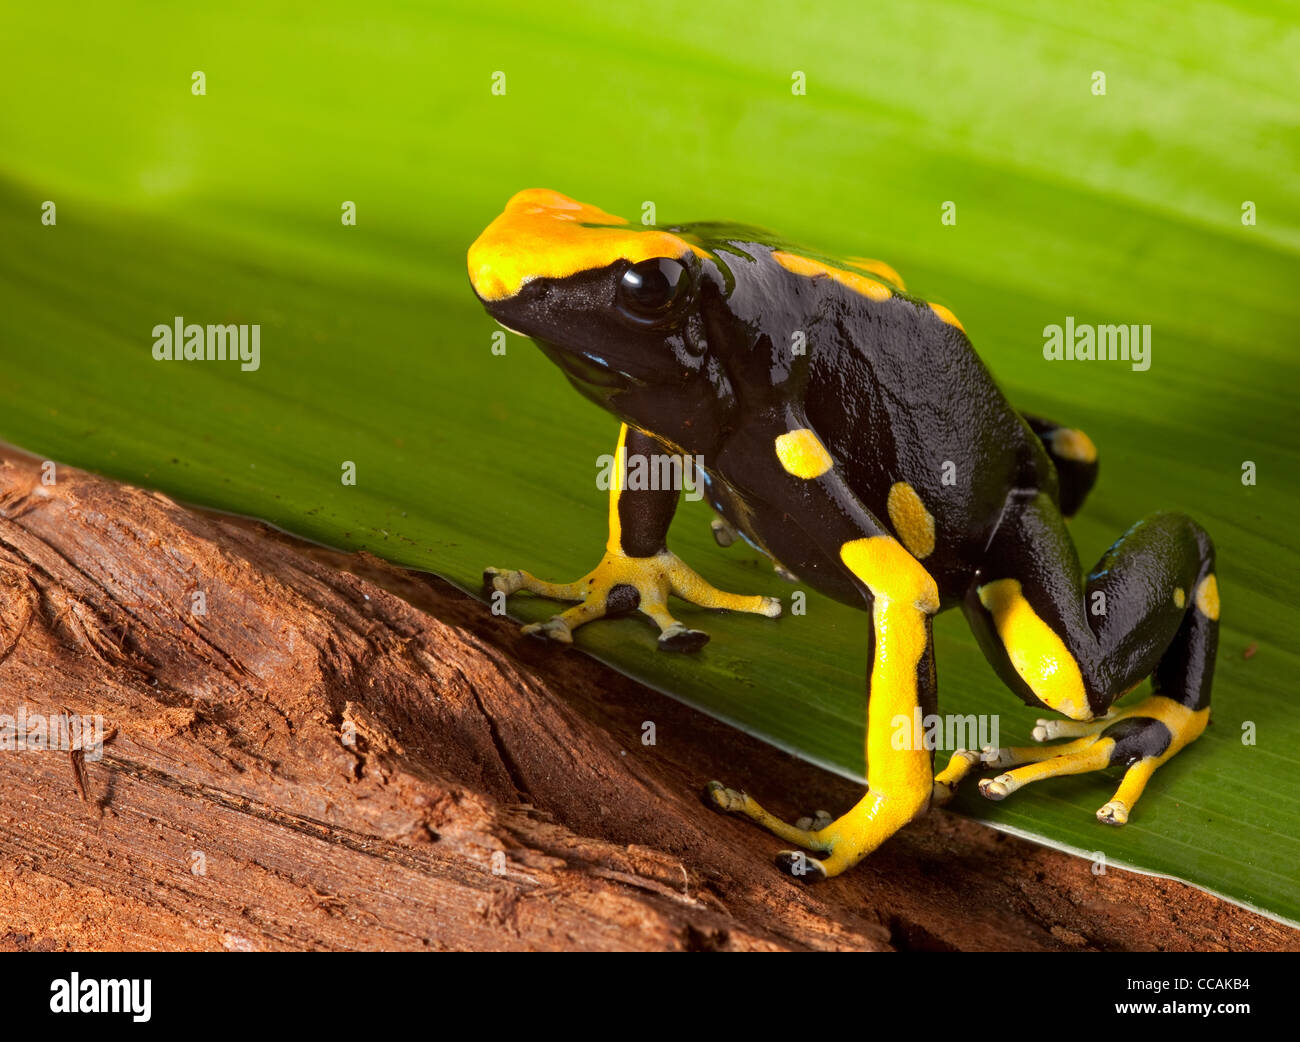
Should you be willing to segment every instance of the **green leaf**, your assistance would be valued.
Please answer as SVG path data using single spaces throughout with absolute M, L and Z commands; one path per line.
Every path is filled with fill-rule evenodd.
M 635 219 L 650 199 L 662 223 L 714 217 L 763 224 L 832 252 L 885 257 L 919 294 L 952 307 L 1014 402 L 1088 431 L 1102 451 L 1102 479 L 1073 530 L 1086 562 L 1136 519 L 1161 508 L 1191 512 L 1216 538 L 1224 610 L 1212 725 L 1200 741 L 1159 770 L 1125 829 L 1106 829 L 1093 818 L 1118 779 L 1092 774 L 1041 783 L 993 805 L 964 790 L 958 809 L 1057 845 L 1184 879 L 1281 917 L 1300 918 L 1300 718 L 1295 709 L 1297 407 L 1300 247 L 1298 29 L 1287 5 L 1205 3 L 1174 16 L 1161 4 L 1100 3 L 1070 10 L 1029 3 L 820 4 L 758 18 L 746 3 L 566 4 L 564 13 L 528 3 L 352 6 L 328 0 L 300 16 L 238 1 L 203 10 L 150 4 L 125 12 L 84 4 L 52 34 L 40 9 L 10 11 L 0 97 L 0 437 L 52 457 L 444 575 L 469 589 L 487 563 L 569 580 L 595 564 L 605 535 L 595 457 L 611 450 L 617 425 L 581 399 L 525 341 L 494 357 L 490 322 L 467 287 L 463 251 L 516 189 L 546 185 Z M 604 622 L 579 631 L 578 645 L 635 676 L 839 772 L 862 772 L 866 617 L 810 594 L 806 614 L 773 621 L 680 609 L 681 620 L 714 636 L 698 657 L 660 655 L 644 619 Z M 1026 743 L 1033 716 L 993 676 L 958 616 L 936 625 L 943 710 L 999 715 L 1002 743 Z M 173 321 L 261 324 L 261 367 L 153 361 L 151 329 Z M 702 504 L 685 504 L 672 531 L 673 548 L 722 588 L 787 596 L 791 590 L 748 550 L 714 548 Z M 1152 367 L 1045 361 L 1043 326 L 1075 321 L 1152 325 Z M 553 605 L 514 598 L 521 618 L 546 617 Z M 726 778 L 762 796 L 763 778 Z M 40 223 L 45 200 L 57 204 L 57 225 Z M 357 485 L 340 483 L 343 462 L 356 463 Z M 346 200 L 357 205 L 355 228 L 339 220 Z M 205 73 L 207 94 L 191 94 L 193 71 Z M 1242 484 L 1243 462 L 1257 465 L 1258 484 Z M 956 203 L 957 224 L 940 223 L 944 202 Z M 805 73 L 807 95 L 791 93 L 794 72 Z M 1244 202 L 1256 204 L 1258 223 L 1242 224 Z

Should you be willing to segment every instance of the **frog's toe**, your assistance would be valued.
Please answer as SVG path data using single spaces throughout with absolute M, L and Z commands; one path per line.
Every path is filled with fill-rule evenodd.
M 743 815 L 785 841 L 816 851 L 830 851 L 832 843 L 830 837 L 818 830 L 803 827 L 802 823 L 791 825 L 767 811 L 744 791 L 728 787 L 717 781 L 711 781 L 704 790 L 704 802 L 712 809 L 732 814 Z M 823 811 L 817 811 L 817 820 L 821 820 L 824 814 L 828 825 L 832 823 L 830 816 Z
M 994 779 L 982 779 L 977 786 L 981 795 L 990 800 L 999 801 L 1003 799 L 1018 787 L 1008 774 Z
M 719 781 L 713 780 L 706 785 L 702 794 L 705 804 L 712 809 L 729 813 L 742 811 L 748 798 L 744 792 L 726 786 Z
M 779 617 L 782 612 L 781 601 L 777 598 L 761 595 L 741 595 L 719 590 L 670 552 L 664 551 L 657 560 L 661 574 L 665 577 L 673 594 L 689 603 L 712 610 L 731 610 L 764 615 L 771 618 Z
M 808 831 L 819 831 L 831 824 L 834 819 L 830 813 L 823 809 L 817 809 L 812 816 L 801 817 L 795 822 L 796 828 Z
M 948 803 L 953 797 L 960 782 L 981 761 L 981 753 L 970 750 L 960 749 L 953 752 L 945 768 L 934 777 L 932 796 L 932 801 L 935 805 L 942 806 Z
M 739 537 L 739 531 L 728 522 L 720 518 L 716 518 L 711 521 L 711 531 L 718 546 L 725 548 L 734 544 Z
M 801 851 L 783 850 L 775 855 L 774 862 L 778 868 L 787 874 L 808 884 L 822 882 L 828 878 L 828 874 L 821 861 Z
M 1113 713 L 1088 721 L 1079 721 L 1051 718 L 1042 718 L 1037 720 L 1031 736 L 1037 743 L 1062 738 L 1073 738 L 1094 735 L 1105 729 L 1114 719 Z
M 1100 740 L 1089 736 L 1062 745 L 1043 748 L 1027 748 L 985 749 L 981 757 L 983 764 L 990 767 L 1001 767 L 1013 764 L 1024 764 L 990 779 L 980 780 L 979 793 L 990 800 L 999 801 L 1025 785 L 1048 778 L 1100 770 L 1110 765 L 1113 742 Z
M 1096 812 L 1097 819 L 1104 824 L 1121 827 L 1127 823 L 1132 809 L 1144 790 L 1147 783 L 1163 759 L 1158 756 L 1148 756 L 1135 760 L 1126 770 L 1120 785 L 1113 798 Z
M 797 584 L 801 582 L 798 576 L 783 565 L 778 562 L 774 562 L 774 570 L 777 576 L 788 582 Z
M 688 628 L 679 622 L 675 621 L 662 632 L 657 642 L 658 650 L 682 653 L 695 652 L 707 644 L 710 638 L 708 634 L 702 631 Z
M 527 635 L 564 644 L 573 644 L 572 632 L 561 616 L 555 616 L 544 622 L 531 623 L 523 626 L 521 632 Z
M 1096 815 L 1099 821 L 1105 824 L 1120 826 L 1127 823 L 1130 809 L 1124 802 L 1114 798 L 1098 810 Z
M 525 625 L 521 630 L 526 634 L 566 644 L 573 644 L 572 631 L 588 622 L 605 615 L 608 597 L 600 597 L 587 600 L 543 622 Z
M 569 601 L 581 600 L 586 593 L 582 581 L 559 584 L 538 579 L 529 572 L 523 570 L 488 567 L 483 570 L 483 588 L 486 595 L 497 591 L 508 596 L 523 590 L 545 598 Z

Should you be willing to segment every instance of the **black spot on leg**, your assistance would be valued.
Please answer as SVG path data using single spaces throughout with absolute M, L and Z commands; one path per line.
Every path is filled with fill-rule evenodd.
M 1100 736 L 1113 739 L 1116 743 L 1110 757 L 1110 766 L 1130 766 L 1144 759 L 1158 757 L 1167 750 L 1172 741 L 1172 734 L 1165 724 L 1156 719 L 1144 717 L 1131 717 L 1117 722 L 1104 730 Z
M 640 603 L 640 593 L 633 585 L 619 583 L 612 588 L 606 598 L 606 616 L 614 616 L 624 614 L 636 610 Z

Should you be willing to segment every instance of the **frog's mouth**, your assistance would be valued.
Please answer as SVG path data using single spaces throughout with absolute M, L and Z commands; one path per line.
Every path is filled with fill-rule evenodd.
M 561 346 L 533 336 L 534 341 L 548 358 L 560 368 L 573 383 L 586 393 L 588 388 L 602 398 L 612 391 L 624 390 L 643 382 L 620 370 L 603 357 L 589 352 Z
M 485 299 L 475 288 L 475 292 L 489 314 L 506 331 L 532 340 L 552 362 L 558 366 L 580 390 L 588 387 L 595 391 L 607 393 L 643 383 L 622 370 L 605 356 L 595 351 L 580 347 L 561 345 L 528 331 L 528 327 L 534 324 L 537 301 L 528 299 L 522 294 L 503 302 Z

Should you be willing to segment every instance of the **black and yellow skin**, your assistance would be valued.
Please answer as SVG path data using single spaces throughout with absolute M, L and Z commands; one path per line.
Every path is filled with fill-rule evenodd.
M 489 313 L 507 328 L 533 338 L 579 391 L 622 420 L 618 451 L 624 456 L 682 454 L 701 460 L 720 543 L 736 530 L 799 579 L 868 613 L 867 795 L 845 815 L 786 824 L 738 790 L 711 782 L 707 797 L 718 809 L 743 813 L 819 859 L 783 851 L 777 863 L 808 880 L 837 874 L 854 864 L 979 766 L 1003 771 L 979 785 L 984 796 L 999 800 L 1029 781 L 1115 766 L 1126 768 L 1120 788 L 1097 815 L 1103 823 L 1123 824 L 1154 769 L 1200 735 L 1207 723 L 1219 610 L 1212 543 L 1201 528 L 1181 514 L 1156 514 L 1132 526 L 1085 575 L 1063 520 L 1078 510 L 1097 475 L 1096 449 L 1081 431 L 1017 412 L 1002 395 L 951 311 L 909 295 L 894 269 L 876 260 L 835 260 L 803 250 L 758 229 L 714 222 L 645 229 L 554 192 L 530 189 L 515 196 L 468 251 L 470 280 Z M 493 589 L 577 601 L 577 606 L 529 630 L 565 642 L 577 626 L 610 613 L 641 609 L 659 625 L 664 650 L 695 650 L 708 638 L 671 618 L 669 593 L 706 607 L 779 615 L 779 601 L 718 591 L 666 549 L 678 491 L 626 489 L 617 480 L 610 496 L 610 539 L 598 567 L 572 584 L 547 583 L 522 571 L 488 568 L 484 581 Z M 960 605 L 994 669 L 1025 702 L 1066 716 L 1040 720 L 1034 739 L 1070 738 L 1064 745 L 957 752 L 936 776 L 930 751 L 894 749 L 892 719 L 937 705 L 931 619 L 936 612 Z M 1154 693 L 1122 711 L 1111 704 L 1149 676 Z

